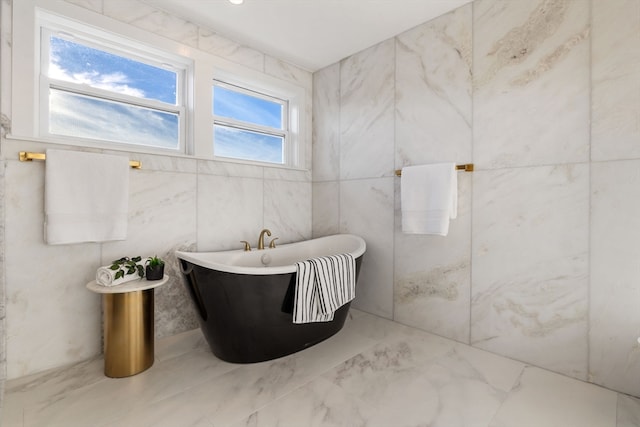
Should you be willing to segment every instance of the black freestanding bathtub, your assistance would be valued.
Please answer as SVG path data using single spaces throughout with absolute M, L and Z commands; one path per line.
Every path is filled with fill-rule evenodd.
M 318 343 L 337 333 L 343 327 L 350 305 L 346 304 L 337 310 L 332 321 L 294 325 L 292 317 L 296 277 L 295 262 L 316 257 L 347 253 L 352 254 L 356 261 L 356 281 L 358 277 L 366 245 L 363 239 L 355 235 L 339 234 L 306 241 L 283 245 L 277 248 L 245 252 L 241 250 L 199 253 L 189 252 L 176 252 L 187 288 L 195 306 L 203 333 L 213 353 L 222 360 L 235 363 L 255 363 L 288 355 Z

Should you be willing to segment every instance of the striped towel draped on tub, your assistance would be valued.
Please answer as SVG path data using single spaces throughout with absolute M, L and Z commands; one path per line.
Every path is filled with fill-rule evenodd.
M 351 301 L 355 296 L 355 260 L 351 254 L 340 254 L 336 255 L 314 258 L 296 263 L 297 273 L 293 312 L 293 323 L 325 322 L 333 320 L 334 312 L 343 305 Z

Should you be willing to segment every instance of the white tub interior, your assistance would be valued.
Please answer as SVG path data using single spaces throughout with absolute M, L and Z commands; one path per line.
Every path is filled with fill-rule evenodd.
M 228 251 L 208 252 L 190 252 L 176 251 L 176 257 L 200 266 L 230 273 L 262 275 L 291 273 L 297 271 L 294 263 L 316 257 L 332 255 L 343 253 L 349 253 L 356 258 L 364 254 L 366 247 L 365 240 L 358 236 L 349 234 L 338 234 L 309 240 L 281 245 L 276 248 L 269 248 L 262 250 L 254 250 L 247 252 L 241 249 Z

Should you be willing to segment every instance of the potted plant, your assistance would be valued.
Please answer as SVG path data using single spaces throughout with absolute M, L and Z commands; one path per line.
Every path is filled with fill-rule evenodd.
M 153 256 L 148 258 L 146 262 L 146 277 L 148 281 L 161 280 L 164 275 L 164 268 L 165 264 L 163 260 L 157 256 Z
M 144 275 L 144 269 L 142 264 L 139 264 L 142 259 L 139 255 L 130 259 L 129 257 L 124 257 L 117 260 L 113 261 L 109 269 L 116 272 L 113 280 L 117 280 L 124 277 L 126 275 L 131 275 L 136 273 L 141 279 Z

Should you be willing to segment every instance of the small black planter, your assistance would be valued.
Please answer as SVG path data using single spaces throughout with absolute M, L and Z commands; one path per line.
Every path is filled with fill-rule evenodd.
M 164 274 L 164 264 L 160 264 L 162 265 L 157 265 L 153 266 L 147 265 L 146 268 L 145 275 L 147 280 L 149 281 L 153 281 L 160 280 L 163 278 Z

